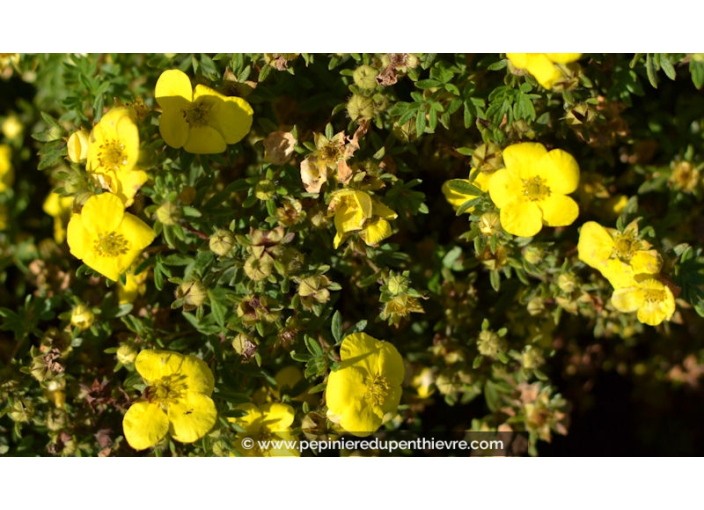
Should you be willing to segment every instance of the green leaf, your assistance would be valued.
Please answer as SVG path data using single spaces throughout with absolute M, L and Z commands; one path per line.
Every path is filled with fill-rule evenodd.
M 342 339 L 342 321 L 340 312 L 336 311 L 333 316 L 332 319 L 331 331 L 334 339 L 335 339 L 336 345 L 340 343 Z

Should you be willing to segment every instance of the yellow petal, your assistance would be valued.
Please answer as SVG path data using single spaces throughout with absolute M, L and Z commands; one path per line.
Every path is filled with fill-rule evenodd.
M 120 226 L 116 231 L 122 234 L 129 242 L 129 249 L 127 258 L 132 258 L 132 262 L 140 254 L 143 249 L 150 245 L 155 237 L 153 229 L 139 218 L 129 213 L 124 213 L 123 221 Z
M 188 152 L 195 154 L 215 154 L 224 152 L 226 149 L 226 144 L 224 138 L 215 128 L 206 125 L 204 126 L 190 126 L 189 137 L 183 148 Z
M 582 55 L 581 53 L 547 53 L 545 54 L 552 62 L 560 64 L 568 64 L 576 61 L 580 59 Z
M 201 359 L 193 355 L 186 355 L 180 368 L 180 374 L 186 377 L 186 383 L 188 391 L 200 393 L 210 397 L 214 388 L 214 377 L 208 365 Z
M 121 168 L 122 171 L 128 171 L 134 168 L 139 158 L 139 148 L 140 144 L 138 128 L 132 116 L 126 114 L 119 119 L 116 123 L 116 132 L 117 138 L 124 146 L 123 153 L 125 154 L 127 161 Z
M 141 187 L 148 179 L 147 173 L 141 170 L 118 171 L 112 183 L 117 183 L 117 188 L 113 191 L 123 202 L 125 207 L 129 207 L 134 201 L 134 197 Z
M 526 69 L 528 62 L 528 53 L 507 53 L 506 56 L 516 68 L 521 69 Z
M 622 289 L 637 286 L 637 283 L 635 279 L 635 273 L 630 265 L 618 259 L 608 259 L 595 269 L 600 269 L 603 276 L 607 279 L 614 289 Z
M 643 291 L 637 287 L 624 288 L 616 289 L 613 294 L 611 300 L 614 307 L 619 311 L 628 313 L 629 312 L 633 312 L 639 309 L 645 302 Z
M 539 233 L 542 228 L 542 213 L 539 207 L 533 202 L 524 202 L 520 200 L 516 200 L 505 205 L 500 211 L 500 222 L 505 231 L 511 234 L 522 237 L 532 237 Z M 496 178 L 492 179 L 492 185 Z
M 449 184 L 454 181 L 455 182 L 464 182 L 469 183 L 469 179 L 452 179 L 454 180 L 447 181 L 443 184 L 441 189 L 446 199 L 455 210 L 459 209 L 459 208 L 463 203 L 476 197 L 469 195 L 463 194 L 455 191 L 450 188 Z M 470 213 L 475 208 L 471 208 L 465 212 Z
M 344 338 L 340 348 L 341 366 L 348 366 L 361 364 L 367 372 L 372 373 L 377 369 L 377 358 L 382 347 L 382 342 L 365 333 L 354 333 Z
M 85 255 L 93 249 L 93 240 L 90 232 L 87 231 L 84 226 L 80 214 L 72 214 L 71 218 L 68 224 L 67 231 L 67 239 L 70 251 L 70 253 L 80 260 L 84 259 Z
M 553 194 L 542 201 L 537 202 L 543 214 L 543 221 L 549 226 L 554 227 L 571 225 L 577 218 L 579 214 L 579 209 L 577 204 L 572 198 L 558 194 Z
M 366 389 L 365 378 L 368 374 L 363 368 L 356 366 L 340 367 L 337 371 L 331 372 L 328 377 L 325 394 L 326 403 L 330 414 L 339 418 L 350 413 L 358 413 L 361 409 L 365 394 Z
M 362 229 L 364 222 L 364 217 L 362 211 L 357 207 L 351 207 L 344 202 L 338 207 L 334 217 L 334 223 L 338 233 L 343 234 L 360 230 Z
M 540 170 L 542 166 L 544 156 L 548 153 L 543 144 L 526 142 L 512 145 L 503 150 L 502 155 L 505 167 L 515 174 L 520 179 L 527 179 L 542 175 Z M 493 188 L 493 181 L 496 177 L 495 173 L 491 183 Z
M 279 403 L 274 403 L 272 404 L 266 404 L 261 408 L 263 417 L 262 422 L 262 427 L 267 431 L 271 433 L 280 433 L 285 431 L 291 427 L 295 417 L 295 411 L 291 406 Z
M 360 191 L 356 191 L 353 193 L 353 197 L 356 202 L 358 206 L 359 211 L 361 211 L 362 215 L 365 219 L 371 218 L 373 214 L 373 203 L 371 197 L 367 193 Z
M 241 98 L 237 97 L 228 97 L 221 95 L 209 88 L 202 85 L 197 85 L 195 90 L 194 97 L 196 101 L 200 98 L 206 96 L 210 96 L 213 98 L 211 108 L 208 115 L 208 124 L 220 132 L 227 144 L 233 144 L 238 142 L 244 138 L 249 132 L 251 128 L 253 120 L 253 111 L 248 102 Z
M 244 429 L 246 433 L 253 434 L 258 434 L 261 428 L 263 414 L 259 407 L 251 403 L 236 405 L 233 409 L 247 413 L 240 417 L 227 418 L 229 422 L 234 423 Z
M 405 377 L 405 368 L 403 359 L 394 345 L 388 342 L 381 342 L 381 347 L 379 351 L 379 355 L 377 361 L 377 365 L 375 373 L 384 375 L 391 387 L 401 386 Z M 398 406 L 398 401 L 394 407 Z
M 184 102 L 180 105 L 174 103 L 169 109 L 164 109 L 159 121 L 159 131 L 165 143 L 169 146 L 175 148 L 182 148 L 188 140 L 190 129 L 188 124 L 184 116 L 184 109 L 189 103 Z
M 601 270 L 604 264 L 610 257 L 614 247 L 614 241 L 607 231 L 598 223 L 591 221 L 585 223 L 581 228 L 578 244 L 578 255 L 579 259 L 591 267 Z
M 386 206 L 382 203 L 378 201 L 373 201 L 372 214 L 373 216 L 377 216 L 388 220 L 392 220 L 397 218 L 397 213 Z
M 551 88 L 553 84 L 562 78 L 562 73 L 545 54 L 529 54 L 526 69 L 535 77 L 539 84 L 545 88 Z
M 489 185 L 489 192 L 491 200 L 497 207 L 502 208 L 508 204 L 521 197 L 523 192 L 523 185 L 519 177 L 518 173 L 508 168 L 504 168 L 494 173 Z
M 482 191 L 486 193 L 489 189 L 490 182 L 494 174 L 485 172 L 478 171 L 475 169 L 470 170 L 470 178 L 473 173 L 477 175 L 472 183 Z
M 663 262 L 662 258 L 656 250 L 650 250 L 648 251 L 637 251 L 631 258 L 630 264 L 636 274 L 644 273 L 653 274 L 659 273 Z
M 376 218 L 366 222 L 363 229 L 360 233 L 360 236 L 368 246 L 376 245 L 383 240 L 391 236 L 393 233 L 389 222 L 381 218 Z
M 565 195 L 574 192 L 579 185 L 580 173 L 578 164 L 572 155 L 560 149 L 554 149 L 546 154 L 540 161 L 540 175 L 546 179 L 546 183 L 553 193 L 557 193 Z
M 170 403 L 168 409 L 168 419 L 170 423 L 169 431 L 175 440 L 185 443 L 190 443 L 196 441 L 206 435 L 215 424 L 217 419 L 217 413 L 215 405 L 212 399 L 202 394 L 194 392 L 187 392 L 183 398 L 174 403 Z
M 165 71 L 161 74 L 157 82 L 155 90 L 155 96 L 158 104 L 164 109 L 171 108 L 175 106 L 183 104 L 183 102 L 176 99 L 175 103 L 174 98 L 179 98 L 187 102 L 191 102 L 193 98 L 193 93 L 189 77 L 184 73 L 177 69 Z
M 84 226 L 89 232 L 97 234 L 107 232 L 113 232 L 117 230 L 123 220 L 124 214 L 124 205 L 121 199 L 112 193 L 101 193 L 103 194 L 91 196 L 85 203 L 81 211 L 80 216 Z
M 130 407 L 124 417 L 123 422 L 123 431 L 128 444 L 133 448 L 137 450 L 142 450 L 153 446 L 161 440 L 167 434 L 169 427 L 169 421 L 167 415 L 161 409 L 159 405 L 152 404 L 144 400 L 139 400 Z
M 176 352 L 146 349 L 140 352 L 135 361 L 135 367 L 138 373 L 149 383 L 153 382 L 168 376 L 173 375 L 178 373 L 183 362 L 184 356 Z

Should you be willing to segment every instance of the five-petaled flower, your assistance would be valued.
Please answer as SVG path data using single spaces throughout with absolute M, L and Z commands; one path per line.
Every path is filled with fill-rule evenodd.
M 504 168 L 494 173 L 489 184 L 490 197 L 496 206 L 500 208 L 500 223 L 507 232 L 517 236 L 528 237 L 536 235 L 542 228 L 543 224 L 550 226 L 566 226 L 572 224 L 578 216 L 579 210 L 577 203 L 566 195 L 575 191 L 579 183 L 580 172 L 577 162 L 569 153 L 559 149 L 549 151 L 540 143 L 519 143 L 507 147 L 503 152 Z
M 614 307 L 619 311 L 627 313 L 637 311 L 637 317 L 640 322 L 652 326 L 658 325 L 665 320 L 670 320 L 675 310 L 675 300 L 670 288 L 654 278 L 650 278 L 646 276 L 637 278 L 634 286 L 616 289 L 613 294 L 611 300 Z
M 138 190 L 149 179 L 145 171 L 136 169 L 139 157 L 139 150 L 140 142 L 138 128 L 135 122 L 135 111 L 129 107 L 117 107 L 109 111 L 92 130 L 89 139 L 87 151 L 87 171 L 93 173 L 98 179 L 103 188 L 115 193 L 124 202 L 125 206 L 131 205 Z
M 134 259 L 153 241 L 155 234 L 151 227 L 135 216 L 124 211 L 123 203 L 117 196 L 109 193 L 89 197 L 80 213 L 72 214 L 67 231 L 67 239 L 71 253 L 97 272 L 114 281 L 118 281 L 121 274 L 128 270 Z
M 142 398 L 134 402 L 125 415 L 123 421 L 123 429 L 126 440 L 133 449 L 142 450 L 155 445 L 169 433 L 173 439 L 185 443 L 191 443 L 206 435 L 216 422 L 217 412 L 211 396 L 214 388 L 214 376 L 205 362 L 193 355 L 183 355 L 172 351 L 142 350 L 135 360 L 135 368 L 144 379 L 147 385 Z
M 517 69 L 527 70 L 531 75 L 535 77 L 539 84 L 545 88 L 550 89 L 557 82 L 563 78 L 563 73 L 556 64 L 564 65 L 577 61 L 581 57 L 582 53 L 506 53 L 508 58 Z
M 214 154 L 224 152 L 228 144 L 233 144 L 242 140 L 251 129 L 253 118 L 253 110 L 247 101 L 238 97 L 227 97 L 206 86 L 198 84 L 193 90 L 189 77 L 179 69 L 163 71 L 157 82 L 155 93 L 157 102 L 162 109 L 162 113 L 159 126 L 160 132 L 166 144 L 174 148 L 182 148 L 188 152 L 196 154 Z
M 591 267 L 599 270 L 615 289 L 637 286 L 635 276 L 639 274 L 658 274 L 662 265 L 662 259 L 656 250 L 652 249 L 650 244 L 638 237 L 638 226 L 637 221 L 633 221 L 621 232 L 615 229 L 605 228 L 595 222 L 591 221 L 584 224 L 581 228 L 578 246 L 578 253 L 579 259 Z
M 377 340 L 364 333 L 354 333 L 344 339 L 340 348 L 341 361 L 338 370 L 331 372 L 327 380 L 326 397 L 329 418 L 351 434 L 361 437 L 367 436 L 375 432 L 384 422 L 393 417 L 400 402 L 405 371 L 403 360 L 397 349 L 390 343 Z
M 334 247 L 337 248 L 351 233 L 358 233 L 367 246 L 374 245 L 392 235 L 391 225 L 387 220 L 397 219 L 397 214 L 392 210 L 380 202 L 373 199 L 368 193 L 358 190 L 347 189 L 334 192 L 328 211 L 334 214 L 334 222 L 336 229 L 336 235 L 334 239 Z
M 245 412 L 245 415 L 237 418 L 228 418 L 229 421 L 244 429 L 243 433 L 238 431 L 235 443 L 237 450 L 245 456 L 279 457 L 300 456 L 299 450 L 293 446 L 296 440 L 295 436 L 291 433 L 291 426 L 295 417 L 295 411 L 290 405 L 279 403 L 267 403 L 260 407 L 250 403 L 237 406 L 233 409 Z M 248 438 L 251 442 L 252 447 L 243 446 L 243 440 Z

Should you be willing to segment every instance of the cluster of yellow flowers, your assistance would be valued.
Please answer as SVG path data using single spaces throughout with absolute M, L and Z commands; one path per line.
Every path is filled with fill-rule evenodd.
M 580 260 L 599 271 L 610 282 L 614 289 L 611 301 L 614 307 L 621 312 L 637 312 L 637 317 L 640 322 L 653 326 L 660 324 L 665 320 L 670 320 L 675 310 L 675 298 L 669 287 L 657 279 L 662 266 L 662 259 L 659 253 L 648 243 L 639 237 L 637 219 L 628 225 L 623 231 L 604 227 L 595 222 L 587 222 L 582 227 L 578 244 L 578 255 Z
M 140 143 L 135 111 L 130 107 L 117 107 L 108 112 L 87 136 L 84 131 L 75 132 L 68 140 L 69 158 L 76 162 L 87 161 L 86 170 L 107 192 L 92 196 L 86 200 L 80 212 L 71 214 L 67 230 L 67 239 L 71 253 L 97 272 L 114 281 L 118 281 L 120 276 L 127 271 L 138 256 L 155 238 L 154 230 L 140 219 L 124 210 L 134 202 L 134 196 L 148 178 L 145 171 L 137 169 Z M 58 216 L 68 203 L 64 204 L 61 199 L 55 200 L 50 196 L 44 207 Z

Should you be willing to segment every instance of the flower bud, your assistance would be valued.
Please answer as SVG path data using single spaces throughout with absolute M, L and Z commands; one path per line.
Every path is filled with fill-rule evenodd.
M 253 357 L 256 352 L 257 348 L 256 344 L 252 342 L 249 336 L 244 334 L 239 334 L 232 340 L 232 346 L 235 351 L 241 356 L 243 361 L 249 361 Z
M 186 311 L 192 310 L 203 305 L 207 297 L 207 291 L 205 287 L 201 282 L 195 281 L 188 281 L 180 284 L 176 291 L 176 298 L 184 300 L 183 309 Z
M 543 312 L 545 308 L 544 301 L 542 298 L 536 296 L 529 301 L 527 305 L 527 310 L 530 315 L 534 316 L 539 315 Z
M 374 114 L 374 105 L 372 99 L 355 93 L 351 98 L 347 105 L 347 111 L 350 118 L 354 121 L 358 122 L 362 120 L 371 120 Z
M 397 273 L 393 273 L 388 279 L 387 286 L 389 292 L 395 296 L 399 295 L 406 292 L 408 288 L 409 281 L 407 277 L 402 274 Z
M 273 263 L 269 257 L 260 259 L 253 255 L 247 259 L 244 266 L 244 270 L 248 277 L 254 281 L 260 281 L 269 277 L 273 271 Z
M 539 367 L 544 363 L 544 359 L 542 355 L 539 350 L 531 345 L 525 347 L 525 349 L 521 357 L 523 368 L 527 370 L 531 370 Z
M 499 231 L 501 227 L 500 222 L 500 217 L 498 213 L 494 212 L 488 212 L 483 214 L 480 218 L 479 223 L 479 229 L 481 233 L 485 236 L 490 236 L 495 234 Z
M 157 219 L 164 225 L 170 226 L 176 224 L 182 218 L 182 213 L 179 207 L 175 203 L 171 202 L 165 202 L 157 209 L 156 214 Z
M 573 292 L 576 287 L 578 282 L 576 278 L 573 274 L 569 273 L 563 273 L 558 278 L 558 287 L 564 292 L 569 293 Z
M 481 355 L 496 359 L 499 353 L 503 353 L 507 347 L 507 342 L 494 332 L 486 330 L 487 331 L 481 331 L 478 338 L 477 345 L 478 350 Z
M 89 135 L 87 131 L 82 129 L 71 134 L 68 139 L 67 144 L 68 157 L 71 162 L 78 163 L 86 161 L 89 142 Z
M 377 86 L 376 77 L 378 73 L 376 69 L 368 65 L 362 65 L 355 70 L 353 74 L 353 79 L 356 85 L 361 89 L 368 90 L 373 89 Z
M 474 151 L 472 155 L 472 167 L 484 172 L 491 173 L 499 169 L 503 164 L 501 149 L 496 144 L 489 142 L 491 143 L 479 145 Z
M 95 316 L 91 309 L 84 304 L 80 304 L 73 309 L 70 321 L 72 326 L 76 327 L 83 331 L 89 329 L 93 324 Z
M 228 230 L 222 229 L 218 229 L 209 239 L 209 247 L 212 252 L 221 257 L 229 254 L 232 250 L 235 244 L 235 237 L 233 233 Z
M 271 199 L 275 196 L 275 192 L 276 188 L 273 182 L 269 180 L 262 180 L 256 184 L 255 189 L 255 195 L 259 200 L 264 201 Z
M 21 399 L 16 400 L 8 413 L 9 417 L 14 421 L 18 423 L 24 423 L 30 421 L 34 414 L 34 408 L 31 402 Z
M 544 250 L 539 247 L 531 245 L 525 248 L 524 253 L 524 257 L 527 262 L 534 265 L 538 264 L 542 259 L 544 254 Z
M 135 360 L 138 354 L 136 347 L 130 342 L 121 342 L 116 353 L 118 361 L 123 365 L 131 365 Z

